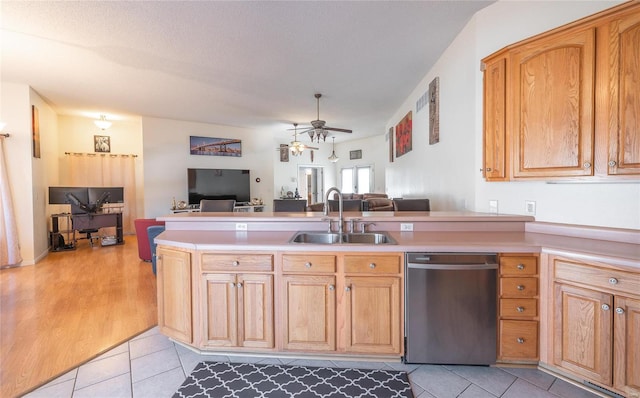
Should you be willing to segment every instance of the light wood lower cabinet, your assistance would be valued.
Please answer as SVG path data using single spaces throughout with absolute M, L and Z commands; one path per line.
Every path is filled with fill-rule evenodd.
M 401 314 L 400 277 L 362 276 L 364 277 L 345 277 L 345 350 L 349 352 L 399 354 L 401 347 Z
M 501 254 L 499 261 L 500 265 L 499 272 L 499 312 L 498 335 L 498 361 L 505 362 L 532 363 L 537 362 L 539 355 L 539 343 L 538 332 L 539 328 L 538 305 L 538 257 L 530 254 Z
M 336 347 L 336 293 L 335 289 L 336 279 L 335 275 L 283 275 L 283 300 L 285 308 L 283 310 L 283 329 L 284 337 L 283 348 L 287 350 L 318 351 L 334 351 Z
M 401 355 L 403 331 L 402 302 L 402 265 L 403 257 L 401 253 L 385 254 L 357 253 L 329 255 L 318 253 L 304 254 L 283 254 L 281 258 L 283 294 L 281 308 L 283 328 L 283 350 L 351 353 L 364 353 L 374 355 Z
M 203 311 L 205 332 L 202 347 L 236 347 L 273 348 L 274 344 L 273 317 L 273 276 L 258 274 L 220 274 L 208 273 L 203 275 L 201 288 L 204 296 Z
M 197 315 L 201 326 L 199 346 L 204 349 L 221 348 L 274 349 L 274 296 L 273 253 L 216 253 L 204 252 L 199 255 L 200 263 L 199 311 Z
M 640 274 L 621 270 L 602 264 L 589 263 L 577 259 L 554 256 L 549 256 L 552 269 L 554 291 L 553 312 L 553 361 L 555 365 L 577 376 L 623 395 L 631 397 L 640 396 Z
M 161 333 L 182 342 L 192 343 L 192 299 L 191 280 L 192 276 L 191 253 L 162 246 L 157 246 L 157 290 L 158 324 Z

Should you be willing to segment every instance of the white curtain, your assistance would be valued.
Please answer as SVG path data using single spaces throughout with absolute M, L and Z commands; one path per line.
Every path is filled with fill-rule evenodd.
M 64 157 L 65 166 L 61 170 L 66 170 L 61 179 L 62 185 L 69 186 L 110 187 L 124 187 L 123 225 L 125 234 L 133 234 L 135 230 L 134 221 L 137 217 L 136 210 L 135 155 L 94 154 L 70 153 Z
M 22 261 L 18 239 L 17 223 L 13 206 L 4 151 L 4 137 L 0 135 L 0 267 L 17 265 Z

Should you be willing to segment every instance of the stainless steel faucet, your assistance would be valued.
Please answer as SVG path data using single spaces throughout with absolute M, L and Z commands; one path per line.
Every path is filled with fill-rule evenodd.
M 323 210 L 323 214 L 328 217 L 330 212 L 329 203 L 329 197 L 330 193 L 335 191 L 338 195 L 339 205 L 339 222 L 338 231 L 341 236 L 343 232 L 343 196 L 340 190 L 336 187 L 331 187 L 326 192 Z

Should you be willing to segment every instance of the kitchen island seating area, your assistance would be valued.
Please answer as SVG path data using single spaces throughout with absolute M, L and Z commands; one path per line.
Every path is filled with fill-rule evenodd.
M 343 194 L 343 211 L 430 211 L 430 201 L 426 198 L 389 198 L 387 194 L 379 193 L 368 193 L 364 194 Z M 324 202 L 312 203 L 306 207 L 306 211 L 313 212 L 322 212 L 324 207 Z M 329 200 L 330 211 L 338 211 L 338 198 L 335 194 L 333 198 Z

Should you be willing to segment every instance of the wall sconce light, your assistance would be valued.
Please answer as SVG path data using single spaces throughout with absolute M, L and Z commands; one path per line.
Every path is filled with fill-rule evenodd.
M 335 151 L 335 137 L 332 137 L 333 140 L 332 153 L 330 157 L 328 157 L 328 161 L 329 160 L 334 163 L 338 161 L 340 159 L 336 156 Z
M 105 130 L 109 128 L 112 124 L 112 122 L 107 121 L 105 115 L 100 115 L 100 119 L 99 120 L 95 120 L 94 122 L 98 128 L 102 129 L 100 130 Z

